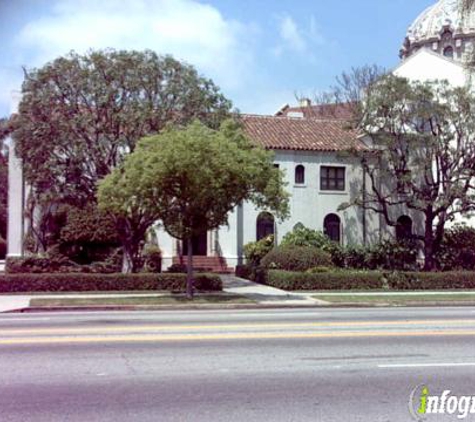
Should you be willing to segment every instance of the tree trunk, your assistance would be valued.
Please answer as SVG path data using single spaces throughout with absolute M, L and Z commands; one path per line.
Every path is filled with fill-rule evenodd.
M 133 273 L 136 269 L 134 264 L 135 264 L 134 254 L 133 249 L 127 246 L 123 246 L 122 273 L 127 274 Z
M 188 249 L 187 252 L 187 276 L 186 295 L 188 299 L 193 299 L 193 262 L 192 239 L 190 236 L 187 240 Z
M 433 218 L 432 213 L 428 213 L 425 217 L 425 225 L 424 248 L 424 271 L 433 271 L 435 267 L 434 252 L 434 243 L 433 222 Z

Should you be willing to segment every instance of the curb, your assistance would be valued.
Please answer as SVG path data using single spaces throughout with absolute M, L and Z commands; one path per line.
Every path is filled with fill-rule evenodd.
M 345 309 L 358 308 L 399 308 L 462 307 L 475 307 L 475 302 L 467 302 L 461 301 L 446 303 L 448 302 L 413 302 L 408 305 L 400 304 L 378 303 L 354 303 L 348 302 L 321 304 L 290 305 L 280 304 L 234 304 L 224 305 L 220 304 L 214 305 L 150 305 L 98 306 L 61 306 L 39 307 L 28 307 L 10 310 L 3 312 L 4 314 L 13 313 L 78 312 L 97 312 L 120 311 L 134 312 L 137 311 L 177 311 L 216 310 L 258 310 L 281 309 L 336 309 L 341 308 Z
M 116 311 L 166 311 L 201 310 L 247 310 L 270 309 L 314 309 L 322 306 L 317 304 L 299 305 L 289 305 L 281 304 L 277 305 L 267 304 L 242 304 L 226 305 L 219 304 L 215 305 L 150 305 L 98 306 L 61 306 L 39 307 L 28 307 L 10 310 L 1 313 L 29 313 L 52 312 L 93 312 Z

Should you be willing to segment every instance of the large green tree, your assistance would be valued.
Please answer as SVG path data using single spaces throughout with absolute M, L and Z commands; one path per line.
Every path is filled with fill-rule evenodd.
M 169 56 L 159 56 L 151 51 L 125 51 L 105 50 L 92 52 L 82 55 L 73 52 L 49 63 L 38 69 L 26 70 L 18 113 L 10 119 L 17 154 L 23 161 L 23 169 L 26 180 L 32 188 L 28 207 L 33 223 L 49 218 L 47 214 L 56 208 L 50 204 L 66 203 L 80 207 L 95 200 L 97 182 L 122 162 L 123 158 L 134 150 L 137 140 L 147 135 L 159 133 L 167 124 L 184 125 L 197 118 L 208 126 L 217 128 L 222 120 L 229 115 L 231 104 L 212 81 L 201 76 L 192 66 L 178 61 Z M 42 233 L 41 227 L 32 227 L 30 233 Z M 35 250 L 46 246 L 37 238 Z M 41 237 L 48 238 L 52 237 L 46 233 Z
M 188 272 L 187 295 L 192 297 L 192 237 L 227 224 L 229 213 L 243 201 L 251 201 L 261 208 L 271 210 L 281 219 L 288 216 L 288 195 L 285 191 L 282 172 L 274 167 L 272 153 L 255 146 L 246 138 L 238 124 L 232 121 L 226 121 L 219 130 L 210 129 L 197 121 L 180 130 L 169 129 L 157 136 L 146 138 L 140 142 L 135 152 L 127 158 L 123 167 L 117 169 L 99 185 L 99 205 L 119 217 L 136 221 L 138 215 L 146 215 L 150 221 L 159 218 L 165 230 L 173 237 L 186 243 L 188 247 Z
M 46 192 L 49 196 L 77 203 L 94 200 L 97 182 L 123 161 L 123 157 L 134 150 L 137 140 L 144 136 L 160 132 L 169 123 L 180 125 L 185 124 L 197 118 L 212 127 L 217 127 L 230 110 L 231 105 L 212 81 L 199 75 L 193 67 L 167 56 L 159 56 L 151 51 L 92 51 L 84 55 L 73 53 L 59 58 L 38 69 L 26 70 L 18 113 L 13 120 L 16 152 L 23 161 L 25 178 L 38 194 Z
M 362 157 L 363 167 L 370 180 L 369 187 L 353 200 L 354 204 L 382 215 L 388 226 L 397 227 L 401 210 L 423 216 L 423 228 L 412 235 L 424 244 L 425 270 L 434 270 L 434 256 L 440 248 L 446 225 L 457 216 L 469 214 L 475 210 L 475 98 L 468 88 L 452 87 L 446 82 L 412 82 L 406 79 L 390 75 L 384 77 L 367 92 L 363 104 L 363 114 L 359 126 L 373 141 L 373 150 Z

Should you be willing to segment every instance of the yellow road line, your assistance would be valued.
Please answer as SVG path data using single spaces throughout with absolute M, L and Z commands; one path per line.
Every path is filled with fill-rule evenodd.
M 0 336 L 4 335 L 41 334 L 108 333 L 141 332 L 146 331 L 172 331 L 195 330 L 210 330 L 255 329 L 317 328 L 348 327 L 383 327 L 400 326 L 429 325 L 434 326 L 461 325 L 475 325 L 475 319 L 461 319 L 459 320 L 437 320 L 385 321 L 357 321 L 337 322 L 291 323 L 229 324 L 189 325 L 126 325 L 118 327 L 103 326 L 99 327 L 85 327 L 37 328 L 15 329 L 0 329 Z
M 475 336 L 475 330 L 458 330 L 454 331 L 404 331 L 390 332 L 370 331 L 344 332 L 294 333 L 229 333 L 221 334 L 159 335 L 142 335 L 99 337 L 90 336 L 78 337 L 32 337 L 1 339 L 0 345 L 54 344 L 77 343 L 122 343 L 145 342 L 176 342 L 199 341 L 237 340 L 254 339 L 258 340 L 279 339 L 306 339 L 329 338 L 358 338 L 381 337 L 441 337 L 464 336 Z

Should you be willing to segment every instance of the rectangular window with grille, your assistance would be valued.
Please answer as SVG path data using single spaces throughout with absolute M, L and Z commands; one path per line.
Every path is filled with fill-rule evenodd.
M 320 169 L 320 189 L 323 191 L 345 191 L 345 167 L 322 166 Z

